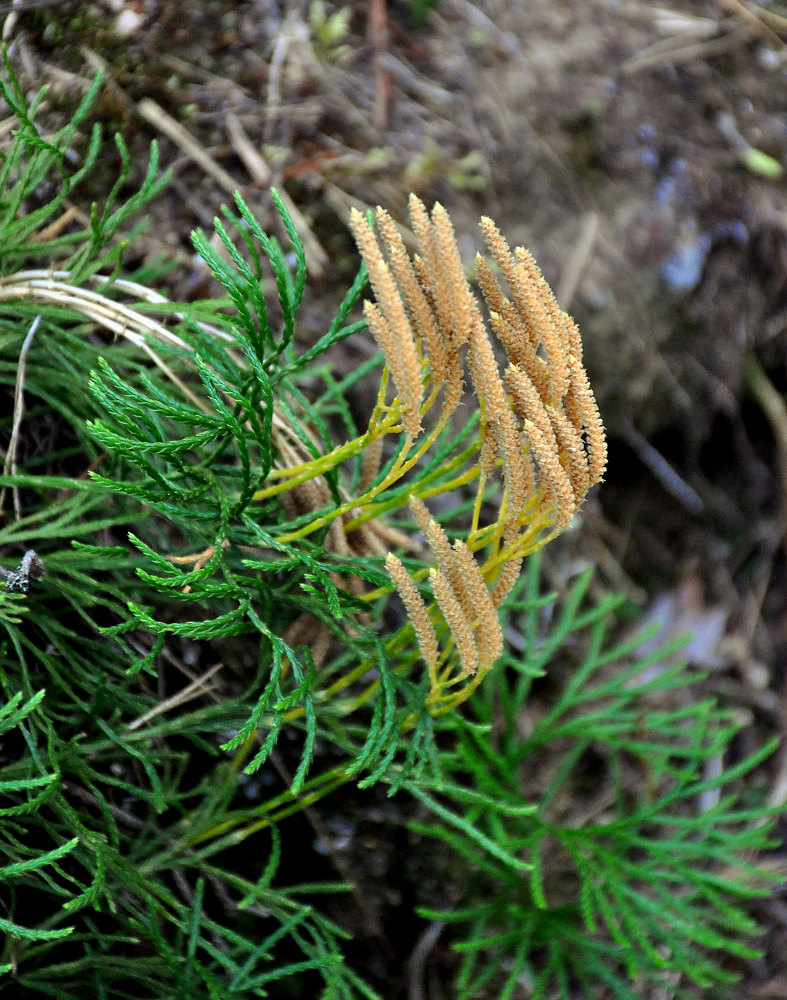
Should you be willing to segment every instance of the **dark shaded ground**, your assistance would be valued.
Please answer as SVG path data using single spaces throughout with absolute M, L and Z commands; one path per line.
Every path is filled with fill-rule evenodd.
M 512 243 L 527 244 L 583 330 L 587 362 L 612 439 L 607 481 L 585 508 L 581 528 L 548 549 L 549 582 L 559 588 L 561 568 L 575 559 L 596 562 L 602 582 L 645 602 L 671 632 L 697 631 L 691 657 L 711 670 L 714 690 L 740 710 L 752 746 L 787 727 L 787 568 L 785 561 L 787 462 L 787 187 L 778 167 L 787 165 L 787 4 L 672 0 L 667 9 L 639 0 L 569 0 L 559 3 L 441 0 L 430 13 L 426 3 L 351 3 L 107 0 L 45 7 L 5 22 L 11 56 L 28 88 L 50 83 L 49 114 L 65 114 L 101 65 L 109 77 L 98 111 L 110 131 L 120 130 L 141 164 L 151 139 L 158 137 L 175 182 L 152 209 L 152 222 L 139 246 L 145 261 L 162 252 L 180 259 L 169 285 L 174 298 L 208 295 L 210 279 L 194 260 L 188 235 L 195 226 L 207 227 L 237 185 L 266 227 L 275 225 L 266 189 L 272 181 L 288 191 L 310 233 L 314 285 L 300 335 L 317 336 L 356 265 L 345 221 L 349 206 L 382 204 L 402 220 L 410 189 L 449 208 L 467 255 L 481 244 L 476 221 L 483 212 L 496 218 Z M 787 997 L 787 897 L 777 891 L 759 915 L 768 928 L 768 955 L 749 969 L 740 997 Z M 380 824 L 401 824 L 401 818 L 368 815 L 346 857 L 373 883 L 391 875 L 390 847 L 373 849 Z M 193 161 L 145 97 L 179 121 L 225 175 Z M 771 803 L 787 800 L 787 751 L 770 761 Z M 378 906 L 388 913 L 409 906 L 407 877 Z M 349 343 L 340 364 L 353 364 L 369 345 Z M 348 843 L 338 818 L 332 850 L 337 857 Z

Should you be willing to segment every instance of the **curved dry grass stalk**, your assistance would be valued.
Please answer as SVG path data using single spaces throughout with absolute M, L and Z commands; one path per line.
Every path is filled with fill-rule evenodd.
M 190 390 L 150 344 L 149 339 L 186 351 L 191 350 L 189 345 L 160 322 L 120 302 L 116 302 L 97 292 L 71 282 L 72 275 L 67 271 L 30 270 L 19 272 L 10 277 L 0 279 L 0 301 L 23 299 L 40 304 L 60 306 L 70 309 L 114 334 L 127 340 L 143 351 L 195 406 L 206 412 L 205 404 Z M 119 280 L 111 282 L 112 287 L 149 302 L 166 303 L 166 298 L 137 283 Z M 111 283 L 105 276 L 93 275 L 89 280 L 94 284 L 106 287 Z M 216 328 L 211 328 L 211 332 L 221 339 L 232 341 L 231 336 Z
M 146 354 L 171 382 L 202 412 L 208 412 L 208 408 L 170 367 L 151 345 L 150 340 L 187 352 L 192 352 L 192 346 L 158 320 L 141 312 L 131 306 L 110 299 L 98 292 L 74 283 L 71 272 L 64 270 L 35 270 L 31 269 L 0 279 L 0 301 L 19 299 L 67 308 L 133 344 Z M 112 279 L 95 273 L 87 279 L 91 284 L 125 293 L 134 299 L 162 305 L 172 305 L 166 297 L 144 285 L 124 279 Z M 290 425 L 274 408 L 273 421 L 275 432 L 283 437 L 293 437 Z M 202 327 L 214 337 L 228 345 L 236 343 L 235 338 L 217 326 L 202 323 Z M 173 305 L 173 316 L 180 321 L 183 317 Z M 234 352 L 230 351 L 231 356 L 241 364 L 240 360 Z

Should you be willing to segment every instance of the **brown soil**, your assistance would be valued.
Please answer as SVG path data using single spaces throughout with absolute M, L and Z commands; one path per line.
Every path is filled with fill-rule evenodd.
M 496 218 L 511 242 L 529 246 L 583 331 L 587 362 L 612 441 L 607 480 L 586 507 L 581 528 L 550 548 L 546 566 L 556 587 L 569 559 L 596 562 L 600 583 L 645 601 L 672 631 L 697 630 L 691 656 L 711 670 L 716 691 L 741 710 L 756 739 L 787 729 L 787 565 L 785 561 L 787 483 L 787 186 L 777 167 L 787 168 L 787 4 L 730 0 L 670 0 L 668 9 L 644 0 L 566 0 L 554 4 L 506 0 L 376 0 L 346 4 L 346 32 L 303 0 L 137 0 L 50 4 L 23 11 L 5 33 L 26 88 L 49 82 L 48 113 L 65 115 L 101 65 L 108 77 L 98 110 L 109 131 L 121 130 L 140 165 L 154 137 L 175 176 L 129 266 L 166 251 L 181 263 L 168 279 L 175 298 L 209 294 L 210 278 L 194 259 L 188 235 L 196 225 L 207 229 L 231 192 L 141 114 L 148 97 L 179 121 L 243 193 L 265 227 L 276 227 L 267 185 L 284 187 L 299 208 L 324 256 L 312 256 L 316 279 L 299 335 L 315 338 L 356 265 L 346 223 L 348 206 L 382 204 L 403 220 L 409 190 L 447 205 L 468 256 L 481 245 L 477 221 L 482 212 Z M 787 997 L 787 901 L 782 890 L 760 910 L 768 929 L 768 955 L 750 967 L 740 997 Z M 787 799 L 787 752 L 770 761 L 774 803 Z M 251 174 L 245 143 L 263 156 L 271 177 Z M 342 6 L 326 2 L 325 16 L 337 15 Z

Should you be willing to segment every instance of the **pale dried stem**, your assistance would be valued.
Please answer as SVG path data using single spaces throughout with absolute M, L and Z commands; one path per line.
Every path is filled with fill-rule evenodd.
M 17 472 L 16 455 L 24 411 L 24 392 L 27 362 L 27 358 L 41 320 L 40 313 L 34 319 L 26 335 L 20 350 L 15 379 L 12 425 L 3 467 L 3 474 L 16 476 Z M 18 488 L 14 485 L 12 492 L 14 511 L 16 519 L 20 520 L 22 516 L 22 510 Z M 6 492 L 5 485 L 0 491 L 0 513 L 3 509 Z

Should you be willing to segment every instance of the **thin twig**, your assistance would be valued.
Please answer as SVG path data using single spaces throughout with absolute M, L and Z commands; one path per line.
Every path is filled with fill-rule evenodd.
M 70 223 L 75 218 L 87 227 L 90 225 L 90 220 L 77 206 L 71 205 L 56 219 L 38 232 L 32 239 L 31 242 L 42 243 L 56 238 Z
M 655 449 L 633 426 L 629 425 L 625 429 L 624 437 L 627 443 L 666 491 L 681 503 L 693 514 L 699 513 L 704 508 L 704 502 L 697 492 L 680 476 L 660 452 Z
M 147 712 L 138 717 L 128 724 L 127 731 L 133 731 L 139 728 L 156 716 L 178 707 L 193 699 L 202 695 L 208 689 L 208 683 L 217 672 L 223 668 L 224 663 L 218 663 L 201 675 L 180 691 L 156 705 Z
M 253 181 L 261 185 L 270 185 L 274 173 L 260 152 L 249 138 L 236 114 L 232 112 L 228 112 L 225 118 L 225 122 L 228 135 L 236 152 L 246 168 Z
M 557 300 L 563 310 L 568 311 L 574 298 L 580 280 L 591 254 L 597 238 L 600 218 L 597 211 L 589 211 L 582 221 L 579 237 L 566 264 L 556 291 Z
M 781 513 L 781 532 L 783 543 L 787 546 L 787 407 L 783 398 L 756 359 L 750 358 L 746 370 L 746 382 L 768 420 L 775 439 L 779 476 L 779 486 Z
M 107 60 L 87 46 L 81 46 L 80 51 L 87 64 L 96 72 L 102 72 L 102 83 L 123 108 L 131 114 L 135 114 L 137 110 L 136 104 L 121 86 L 115 80 L 116 70 Z
M 14 407 L 11 433 L 3 470 L 3 475 L 17 475 L 16 454 L 24 409 L 24 386 L 27 357 L 42 318 L 40 313 L 34 319 L 22 345 L 16 375 L 14 397 Z M 15 516 L 18 521 L 21 517 L 21 507 L 18 490 L 15 485 L 12 489 Z M 0 489 L 0 511 L 3 507 L 6 487 Z
M 180 123 L 150 98 L 143 98 L 137 105 L 138 112 L 146 121 L 166 136 L 206 173 L 210 176 L 226 191 L 232 195 L 239 187 L 238 182 L 207 153 L 203 145 Z
M 778 34 L 767 24 L 757 11 L 753 10 L 739 0 L 718 0 L 719 5 L 739 17 L 741 21 L 755 32 L 766 38 L 771 42 L 775 41 L 780 45 L 784 43 Z
M 444 926 L 441 921 L 433 921 L 421 934 L 415 944 L 407 961 L 408 982 L 407 993 L 408 1000 L 423 1000 L 426 996 L 424 980 L 424 970 L 426 961 L 436 945 Z
M 0 16 L 8 15 L 4 21 L 0 35 L 3 42 L 8 42 L 14 34 L 20 15 L 26 11 L 63 6 L 74 1 L 72 0 L 17 0 L 13 3 L 0 5 Z
M 253 181 L 257 184 L 266 187 L 272 183 L 273 171 L 245 131 L 239 119 L 233 112 L 229 112 L 225 118 L 228 135 L 234 148 Z M 311 276 L 319 280 L 324 279 L 329 262 L 329 256 L 312 232 L 302 213 L 285 190 L 280 189 L 279 194 L 285 207 L 291 216 L 296 229 L 304 242 L 307 268 Z
M 621 69 L 624 73 L 635 73 L 655 65 L 678 65 L 723 54 L 748 42 L 753 36 L 753 31 L 740 25 L 728 33 L 706 41 L 688 44 L 674 43 L 672 39 L 660 41 L 628 59 L 622 64 Z M 665 41 L 672 44 L 665 45 Z
M 188 344 L 154 319 L 88 289 L 68 284 L 71 276 L 69 271 L 32 270 L 18 273 L 7 278 L 0 278 L 0 302 L 15 299 L 29 299 L 38 303 L 64 306 L 72 309 L 126 339 L 147 353 L 152 360 L 195 406 L 206 412 L 206 407 L 149 345 L 147 337 L 186 350 L 190 349 Z M 136 283 L 124 280 L 115 280 L 114 287 L 150 302 L 167 303 L 166 298 Z M 232 341 L 232 337 L 217 328 L 203 325 L 216 338 Z M 94 283 L 107 284 L 109 279 L 94 274 L 91 279 Z
M 386 128 L 388 121 L 388 106 L 391 89 L 391 76 L 385 65 L 384 56 L 388 49 L 388 18 L 385 0 L 371 0 L 368 11 L 369 32 L 374 50 L 373 66 L 374 70 L 374 102 L 372 112 L 372 125 L 381 132 Z
M 77 0 L 19 0 L 15 3 L 0 5 L 0 16 L 12 13 L 23 13 L 28 11 L 44 9 L 59 6 L 64 6 L 69 3 L 75 3 Z

